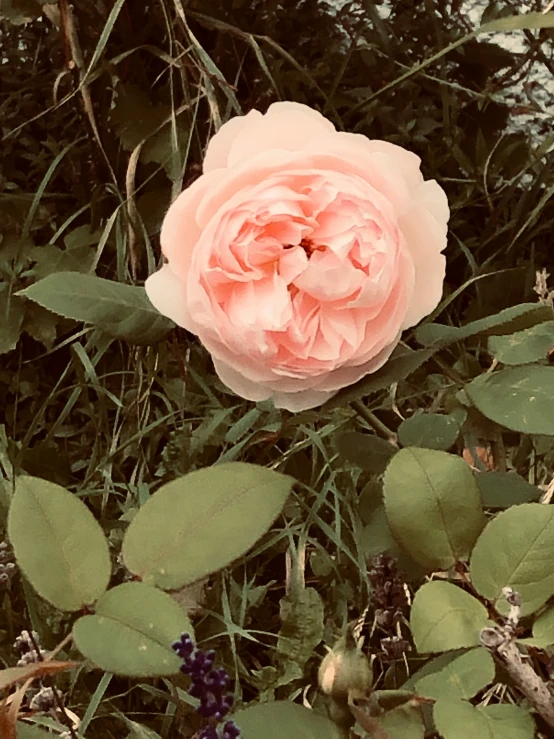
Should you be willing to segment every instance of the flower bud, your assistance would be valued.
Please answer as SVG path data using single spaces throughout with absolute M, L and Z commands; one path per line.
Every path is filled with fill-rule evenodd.
M 342 637 L 329 652 L 320 665 L 318 677 L 320 690 L 338 703 L 347 703 L 349 693 L 353 691 L 366 694 L 371 688 L 373 677 L 371 666 L 368 659 L 355 642 L 347 637 Z

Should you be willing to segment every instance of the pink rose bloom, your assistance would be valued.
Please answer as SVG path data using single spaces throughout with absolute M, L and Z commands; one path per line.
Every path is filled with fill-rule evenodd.
M 271 398 L 277 407 L 298 411 L 321 405 L 340 389 L 379 369 L 386 362 L 403 332 L 434 310 L 441 298 L 445 269 L 444 255 L 449 211 L 446 195 L 436 181 L 423 181 L 418 156 L 396 145 L 357 134 L 340 132 L 322 115 L 302 104 L 282 102 L 271 105 L 265 116 L 255 110 L 226 122 L 208 144 L 202 176 L 177 197 L 166 215 L 161 232 L 161 247 L 167 263 L 146 281 L 145 289 L 153 305 L 163 314 L 197 336 L 213 357 L 216 371 L 223 382 L 242 398 L 259 401 Z

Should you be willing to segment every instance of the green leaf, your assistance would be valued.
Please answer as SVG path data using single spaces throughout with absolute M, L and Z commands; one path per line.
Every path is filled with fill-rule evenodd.
M 109 119 L 119 138 L 123 147 L 132 152 L 140 143 L 145 142 L 139 155 L 143 162 L 156 162 L 165 167 L 170 179 L 175 179 L 182 170 L 182 153 L 187 150 L 188 128 L 182 115 L 175 118 L 175 129 L 173 133 L 171 118 L 173 114 L 172 107 L 168 105 L 153 104 L 151 95 L 136 85 L 130 84 L 119 84 L 116 89 L 116 101 L 110 112 Z
M 370 471 L 376 474 L 382 473 L 392 456 L 397 452 L 397 448 L 388 442 L 374 435 L 356 432 L 346 432 L 338 436 L 336 443 L 341 456 L 362 469 Z
M 326 717 L 303 706 L 286 701 L 274 701 L 276 702 L 258 704 L 237 712 L 232 718 L 241 730 L 241 739 L 292 739 L 315 739 L 342 739 L 343 735 L 335 724 Z
M 20 721 L 18 721 L 16 725 L 17 735 L 17 739 L 52 739 L 54 735 L 42 728 Z
M 546 358 L 548 353 L 554 346 L 554 321 L 549 321 L 506 336 L 494 336 L 489 339 L 488 344 L 489 352 L 500 362 L 507 365 L 519 365 L 533 363 Z
M 465 386 L 465 391 L 476 408 L 488 418 L 510 429 L 527 434 L 554 435 L 554 367 L 532 365 L 504 369 L 494 373 L 481 375 Z
M 414 448 L 406 448 L 397 453 L 388 466 L 384 479 L 384 499 L 387 516 L 392 534 L 415 561 L 430 569 L 446 569 L 452 566 L 457 560 L 467 558 L 485 523 L 478 487 L 471 471 L 461 458 L 439 451 Z
M 177 674 L 182 661 L 170 647 L 184 632 L 193 636 L 193 629 L 185 612 L 172 597 L 161 591 L 139 582 L 128 582 L 111 589 L 97 602 L 94 615 L 83 616 L 74 624 L 73 635 L 76 646 L 82 654 L 103 670 L 117 674 L 136 677 L 149 676 L 165 676 Z
M 324 631 L 324 605 L 321 595 L 312 587 L 295 587 L 280 600 L 280 615 L 281 625 L 277 639 L 276 656 L 277 660 L 282 663 L 294 662 L 303 669 L 308 660 L 313 657 L 314 649 L 322 642 Z
M 502 595 L 502 588 L 509 586 L 520 594 L 522 601 L 522 615 L 527 615 L 537 610 L 554 594 L 554 571 L 551 564 L 554 559 L 554 506 L 529 503 L 509 508 L 490 521 L 479 538 L 473 551 L 470 564 L 470 574 L 473 585 L 479 594 L 492 602 L 500 613 L 507 614 L 509 607 Z
M 483 707 L 477 707 L 477 710 L 483 714 L 487 720 L 490 733 L 492 739 L 532 739 L 535 735 L 535 723 L 529 710 L 516 705 L 506 704 L 493 704 Z
M 515 705 L 503 704 L 498 704 L 481 707 L 474 707 L 465 701 L 446 698 L 441 698 L 434 704 L 433 715 L 436 728 L 444 739 L 465 739 L 472 736 L 476 739 L 533 739 L 535 732 L 535 725 L 533 719 L 528 711 Z
M 30 22 L 36 19 L 41 13 L 41 7 L 38 0 L 0 0 L 0 19 L 8 21 L 14 25 L 22 25 Z
M 481 334 L 490 335 L 502 335 L 525 329 L 535 325 L 552 319 L 552 309 L 539 303 L 525 303 L 502 310 L 498 313 L 469 323 L 461 327 L 430 323 L 422 325 L 416 329 L 416 340 L 425 346 L 430 346 L 436 344 L 443 346 Z
M 451 661 L 439 671 L 421 678 L 415 684 L 416 692 L 425 697 L 436 699 L 443 698 L 464 699 L 469 700 L 493 681 L 495 674 L 495 665 L 491 654 L 482 647 L 477 647 Z
M 454 444 L 460 432 L 460 428 L 456 420 L 450 416 L 436 413 L 427 413 L 419 412 L 401 422 L 398 431 L 398 439 L 401 445 L 405 447 L 413 446 L 446 451 Z
M 292 478 L 260 466 L 238 462 L 230 462 L 195 471 L 165 485 L 152 496 L 135 516 L 124 538 L 122 552 L 125 563 L 129 570 L 146 581 L 162 588 L 173 589 L 194 581 L 226 566 L 245 553 L 271 526 L 283 508 L 294 483 Z
M 425 734 L 425 726 L 420 707 L 405 705 L 407 706 L 400 706 L 379 716 L 378 720 L 381 726 L 391 739 L 423 739 Z
M 498 19 L 487 23 L 478 28 L 476 33 L 506 32 L 521 30 L 534 30 L 544 28 L 550 28 L 554 27 L 554 11 L 545 13 L 539 12 L 530 12 Z
M 57 333 L 56 325 L 59 319 L 56 315 L 37 304 L 32 303 L 28 303 L 25 310 L 25 314 L 22 329 L 24 331 L 37 341 L 41 342 L 47 350 L 51 350 L 56 339 Z
M 548 609 L 535 619 L 532 628 L 533 637 L 529 642 L 538 647 L 544 649 L 553 645 L 554 645 L 554 607 Z
M 18 293 L 46 308 L 65 317 L 93 324 L 112 336 L 138 344 L 152 344 L 164 338 L 174 325 L 171 321 L 158 313 L 150 303 L 143 288 L 125 284 L 75 272 L 60 272 L 50 275 Z
M 21 333 L 25 310 L 25 306 L 23 301 L 15 295 L 11 294 L 7 285 L 0 285 L 0 355 L 15 349 Z
M 402 685 L 402 689 L 408 692 L 415 692 L 415 687 L 419 680 L 427 676 L 436 674 L 465 651 L 462 649 L 445 652 L 427 661 Z
M 94 603 L 105 591 L 109 583 L 111 568 L 108 543 L 100 526 L 84 503 L 75 495 L 55 483 L 32 477 L 18 477 L 8 519 L 8 533 L 18 564 L 39 595 L 61 610 L 75 611 Z
M 423 585 L 416 593 L 411 611 L 410 624 L 416 648 L 421 653 L 441 652 L 460 648 L 476 646 L 480 644 L 479 636 L 481 631 L 488 623 L 487 609 L 474 597 L 459 587 L 444 581 L 433 581 Z
M 483 505 L 488 508 L 506 508 L 518 504 L 537 501 L 540 495 L 540 490 L 513 471 L 505 472 L 492 471 L 475 474 L 475 478 L 480 489 Z

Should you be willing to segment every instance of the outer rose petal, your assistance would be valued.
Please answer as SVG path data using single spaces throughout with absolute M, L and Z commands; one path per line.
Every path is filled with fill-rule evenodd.
M 203 175 L 177 197 L 170 207 L 163 222 L 160 237 L 162 252 L 171 263 L 172 271 L 186 279 L 188 273 L 193 250 L 202 232 L 202 228 L 198 224 L 196 216 L 199 205 L 209 189 L 214 187 L 221 177 L 221 170 L 215 170 L 207 174 Z
M 240 373 L 219 360 L 214 359 L 214 365 L 217 373 L 223 383 L 241 397 L 254 401 L 260 401 L 272 398 L 275 407 L 284 409 L 294 412 L 305 410 L 322 404 L 336 393 L 314 390 L 303 390 L 296 392 L 287 393 L 276 391 L 247 379 Z
M 163 315 L 171 319 L 178 325 L 190 331 L 194 331 L 194 323 L 190 317 L 187 305 L 184 283 L 175 274 L 168 264 L 164 264 L 161 269 L 148 277 L 144 286 L 148 297 L 153 306 Z
M 247 115 L 232 118 L 222 125 L 215 135 L 211 138 L 207 147 L 203 164 L 203 172 L 206 173 L 218 168 L 227 168 L 230 149 L 236 138 L 242 131 L 251 129 L 263 116 L 258 110 L 251 110 Z

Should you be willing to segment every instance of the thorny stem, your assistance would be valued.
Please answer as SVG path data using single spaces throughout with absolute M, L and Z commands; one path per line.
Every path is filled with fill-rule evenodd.
M 359 400 L 351 401 L 351 405 L 356 412 L 376 431 L 378 435 L 390 442 L 396 445 L 396 434 L 390 429 L 371 411 Z

